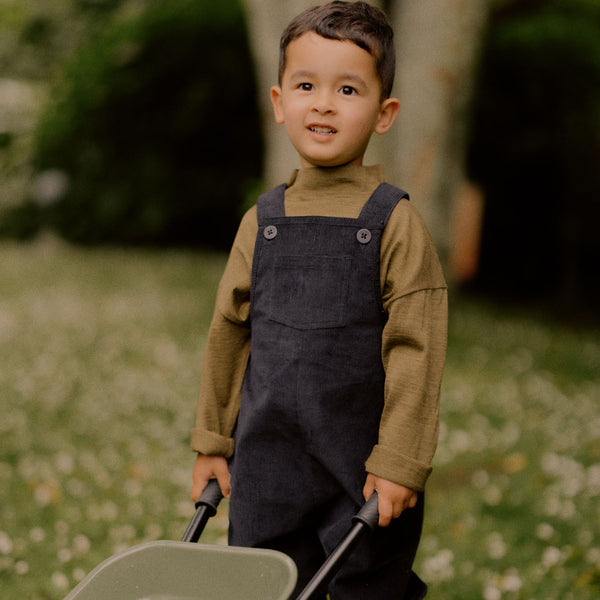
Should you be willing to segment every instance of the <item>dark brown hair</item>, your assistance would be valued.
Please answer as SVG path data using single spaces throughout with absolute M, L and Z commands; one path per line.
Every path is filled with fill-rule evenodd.
M 279 71 L 279 82 L 281 82 L 286 65 L 286 55 L 288 44 L 308 32 L 313 32 L 327 39 L 353 42 L 376 58 L 376 71 L 381 84 L 381 100 L 390 97 L 393 85 L 395 70 L 395 50 L 393 42 L 393 30 L 384 12 L 362 1 L 350 2 L 335 0 L 327 4 L 306 10 L 295 17 L 283 32 L 280 42 Z

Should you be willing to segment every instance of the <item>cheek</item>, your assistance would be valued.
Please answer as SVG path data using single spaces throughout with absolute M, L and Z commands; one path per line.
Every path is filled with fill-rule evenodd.
M 373 132 L 378 121 L 379 113 L 380 112 L 366 109 L 354 111 L 350 116 L 353 128 L 358 132 L 359 131 L 362 133 L 368 132 L 369 134 Z
M 303 121 L 305 112 L 304 112 L 303 108 L 296 103 L 291 103 L 286 106 L 284 112 L 285 119 L 287 123 L 293 126 L 299 124 Z
M 374 132 L 375 122 L 371 120 L 359 119 L 354 122 L 350 128 L 350 130 L 358 145 L 363 145 L 366 143 L 368 143 L 371 137 Z

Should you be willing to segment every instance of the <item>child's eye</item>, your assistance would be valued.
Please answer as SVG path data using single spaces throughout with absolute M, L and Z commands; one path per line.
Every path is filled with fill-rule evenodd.
M 350 86 L 343 86 L 340 90 L 341 94 L 344 95 L 353 95 L 357 93 L 357 91 L 354 87 Z
M 298 84 L 298 89 L 300 89 L 302 91 L 311 91 L 313 88 L 312 84 L 305 82 Z

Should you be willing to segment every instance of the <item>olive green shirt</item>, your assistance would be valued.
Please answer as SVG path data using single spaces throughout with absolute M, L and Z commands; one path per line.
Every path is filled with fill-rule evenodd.
M 447 288 L 435 248 L 425 225 L 412 204 L 403 198 L 393 210 L 381 239 L 380 277 L 383 305 L 388 317 L 382 335 L 382 361 L 385 373 L 385 402 L 380 424 L 379 440 L 366 462 L 366 471 L 416 490 L 422 490 L 429 475 L 438 437 L 440 385 L 445 358 L 447 329 Z M 232 434 L 240 404 L 242 384 L 250 352 L 250 294 L 253 253 L 258 229 L 256 206 L 243 217 L 218 290 L 215 310 L 207 340 L 196 423 L 191 440 L 192 449 L 200 453 L 230 457 L 235 449 Z M 285 216 L 323 216 L 357 218 L 365 203 L 383 179 L 383 167 L 351 166 L 303 169 L 293 173 L 285 193 Z

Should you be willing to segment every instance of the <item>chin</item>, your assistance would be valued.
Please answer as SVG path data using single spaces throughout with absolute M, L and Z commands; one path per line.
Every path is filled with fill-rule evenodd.
M 310 167 L 331 168 L 344 166 L 352 164 L 362 164 L 362 162 L 355 159 L 331 158 L 333 159 L 319 159 L 315 158 L 311 159 L 305 159 L 304 160 L 305 166 Z

